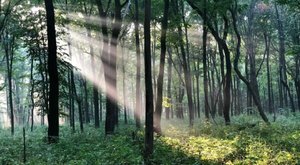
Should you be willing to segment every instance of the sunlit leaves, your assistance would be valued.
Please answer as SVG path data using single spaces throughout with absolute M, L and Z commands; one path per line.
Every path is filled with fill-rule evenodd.
M 172 107 L 171 106 L 171 98 L 165 97 L 163 97 L 163 103 L 162 101 L 163 107 L 168 108 Z

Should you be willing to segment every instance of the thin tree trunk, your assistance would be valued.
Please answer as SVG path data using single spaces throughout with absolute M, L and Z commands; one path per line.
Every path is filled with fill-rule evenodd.
M 165 60 L 166 50 L 166 37 L 168 26 L 168 20 L 169 4 L 169 0 L 164 0 L 164 13 L 162 22 L 161 39 L 160 44 L 161 42 L 161 49 L 160 62 L 159 73 L 157 81 L 157 93 L 155 110 L 154 115 L 154 130 L 159 134 L 161 134 L 161 124 L 160 126 L 161 121 L 162 109 L 163 93 L 164 73 Z
M 272 112 L 273 114 L 274 109 L 272 100 L 271 89 L 271 84 L 272 86 L 270 71 L 270 49 L 269 51 L 270 47 L 270 38 L 265 31 L 264 35 L 266 51 L 267 59 L 266 58 L 267 70 L 267 80 L 268 88 L 267 86 L 268 100 L 268 107 L 270 115 Z
M 74 126 L 73 125 L 72 116 L 72 88 L 71 77 L 71 73 L 69 72 L 71 72 L 69 69 L 68 74 L 68 85 L 69 99 L 69 119 L 70 127 Z
M 279 100 L 280 104 L 280 108 L 284 108 L 284 104 L 283 104 L 284 102 L 287 107 L 287 94 L 283 87 L 285 87 L 287 80 L 286 68 L 285 51 L 285 37 L 283 23 L 279 13 L 279 12 L 276 2 L 275 4 L 275 8 L 277 24 L 278 35 L 279 43 L 279 79 L 280 84 L 279 91 L 280 96 Z
M 140 45 L 139 26 L 139 4 L 138 0 L 135 0 L 135 35 L 136 53 L 137 61 L 136 66 L 137 70 L 136 71 L 136 102 L 134 115 L 136 123 L 136 127 L 139 129 L 141 126 L 141 54 Z
M 99 116 L 99 99 L 98 94 L 99 96 L 97 85 L 95 84 L 93 84 L 93 97 L 94 113 L 94 124 L 95 128 L 99 128 L 100 127 Z M 94 52 L 94 48 L 90 40 L 90 51 L 91 59 L 92 71 L 95 78 L 96 76 L 96 71 L 94 69 L 96 65 L 95 60 L 96 58 Z M 88 31 L 88 36 L 91 37 L 91 33 L 89 28 Z
M 83 80 L 84 94 L 84 105 L 85 109 L 84 107 L 85 111 L 85 121 L 86 123 L 90 123 L 89 109 L 88 96 L 87 81 L 85 80 Z
M 167 82 L 168 80 L 167 85 L 167 94 L 168 100 L 169 98 L 171 103 L 172 101 L 171 89 L 172 81 L 172 55 L 170 51 L 169 50 L 168 57 L 168 67 L 167 71 L 168 75 Z M 167 120 L 170 119 L 170 111 L 172 114 L 171 110 L 172 112 L 173 105 L 171 104 L 170 106 L 166 107 L 166 118 Z
M 13 107 L 12 86 L 12 71 L 13 53 L 13 46 L 11 42 L 14 42 L 12 41 L 7 42 L 9 43 L 5 43 L 5 54 L 7 69 L 8 88 L 9 97 L 8 95 L 9 101 L 10 116 L 11 124 L 11 135 L 14 135 L 14 111 Z M 6 35 L 7 40 L 11 40 L 8 38 L 8 34 L 6 34 Z
M 242 98 L 240 86 L 240 81 L 237 75 L 236 76 L 236 86 L 237 90 L 236 88 L 237 92 L 237 97 L 236 95 L 237 99 L 237 108 L 236 106 L 237 111 L 237 115 L 240 115 L 241 113 L 241 108 Z
M 204 105 L 205 111 L 204 109 L 205 115 L 206 120 L 209 120 L 210 106 L 209 107 L 208 94 L 208 79 L 207 72 L 208 74 L 207 65 L 207 37 L 208 33 L 207 22 L 206 7 L 207 1 L 205 0 L 204 3 L 204 8 L 203 25 L 203 34 L 202 41 L 203 45 L 202 46 L 203 52 L 203 56 L 202 60 L 203 64 L 203 75 L 204 93 L 204 101 L 205 107 Z
M 34 114 L 33 116 L 35 104 L 34 99 L 34 84 L 35 86 L 33 75 L 33 69 L 34 65 L 33 67 L 34 63 L 33 56 L 31 56 L 31 64 L 30 75 L 30 79 L 31 89 L 30 93 L 31 103 L 31 132 L 33 131 L 34 119 Z
M 128 124 L 127 113 L 127 108 L 128 102 L 127 104 L 126 99 L 127 101 L 126 96 L 127 98 L 126 93 L 126 89 L 125 80 L 126 76 L 125 65 L 125 60 L 124 58 L 125 52 L 123 48 L 123 45 L 122 47 L 122 51 L 121 56 L 122 60 L 121 58 L 122 64 L 122 75 L 123 73 L 122 77 L 123 93 L 123 99 L 124 115 L 124 120 L 125 124 Z
M 80 127 L 81 132 L 83 132 L 83 124 L 82 109 L 82 104 L 81 104 L 82 102 L 80 97 L 78 96 L 75 83 L 74 76 L 74 70 L 71 74 L 71 79 L 73 91 L 73 98 L 74 96 L 77 102 L 78 108 L 79 119 Z
M 196 78 L 196 88 L 197 102 L 197 108 L 198 114 L 197 112 L 198 116 L 196 117 L 200 118 L 201 109 L 200 106 L 200 88 L 199 79 L 199 75 L 197 75 Z

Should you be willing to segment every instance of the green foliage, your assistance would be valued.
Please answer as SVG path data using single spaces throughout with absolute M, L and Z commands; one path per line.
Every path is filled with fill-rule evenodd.
M 241 116 L 234 119 L 232 126 L 218 125 L 207 122 L 196 122 L 193 130 L 187 127 L 187 121 L 178 120 L 162 121 L 164 136 L 155 137 L 155 147 L 153 156 L 151 160 L 153 164 L 259 164 L 287 164 L 291 165 L 300 163 L 300 127 L 299 122 L 300 115 L 298 114 L 292 117 L 278 116 L 277 121 L 269 125 L 263 124 L 254 116 Z M 77 132 L 72 135 L 69 127 L 61 127 L 60 141 L 56 144 L 47 144 L 45 139 L 47 128 L 43 127 L 36 128 L 33 133 L 27 133 L 26 137 L 27 151 L 27 164 L 70 164 L 74 165 L 95 164 L 143 164 L 143 157 L 144 135 L 142 131 L 138 132 L 133 136 L 134 128 L 129 126 L 119 128 L 116 135 L 110 136 L 105 136 L 103 128 L 96 130 L 90 127 L 86 127 L 84 133 Z M 1 130 L 0 143 L 0 162 L 3 164 L 21 164 L 23 157 L 21 129 L 16 129 L 16 136 L 11 137 L 9 130 Z M 216 122 L 219 123 L 218 118 Z
M 126 135 L 124 130 L 115 136 L 106 136 L 100 132 L 105 132 L 102 130 L 96 130 L 90 127 L 86 127 L 84 134 L 79 133 L 71 134 L 69 128 L 65 127 L 61 127 L 61 135 L 59 143 L 55 144 L 47 144 L 45 139 L 41 138 L 46 135 L 46 129 L 44 126 L 43 128 L 39 128 L 32 133 L 28 133 L 26 136 L 27 148 L 27 164 L 81 164 L 141 164 L 142 158 L 137 145 L 133 145 L 131 137 Z M 0 152 L 1 152 L 0 159 L 1 164 L 21 164 L 22 160 L 22 142 L 21 131 L 17 132 L 15 137 L 9 136 L 9 131 L 1 130 L 0 145 L 1 145 Z
M 157 152 L 155 158 L 156 162 L 168 162 L 165 164 L 251 164 L 296 164 L 300 162 L 299 141 L 300 135 L 299 114 L 294 117 L 289 117 L 279 116 L 277 122 L 270 125 L 260 123 L 258 118 L 254 116 L 240 116 L 234 120 L 232 126 L 217 125 L 207 122 L 197 123 L 194 129 L 187 129 L 187 127 L 183 127 L 180 125 L 188 125 L 181 123 L 176 125 L 175 127 L 173 122 L 166 124 L 164 129 L 167 137 L 162 137 L 157 140 L 156 151 Z M 176 160 L 177 156 L 181 154 L 182 160 Z
M 287 5 L 288 6 L 293 10 L 297 12 L 299 12 L 300 8 L 299 5 L 300 7 L 300 2 L 296 0 L 275 0 L 280 4 Z

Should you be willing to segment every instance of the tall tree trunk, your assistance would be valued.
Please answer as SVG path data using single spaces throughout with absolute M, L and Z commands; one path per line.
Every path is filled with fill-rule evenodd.
M 73 99 L 73 95 L 72 91 L 73 93 L 72 87 L 71 76 L 71 72 L 73 71 L 69 70 L 68 73 L 68 86 L 69 92 L 68 90 L 69 94 L 69 117 L 70 127 L 73 128 L 73 120 L 72 116 L 73 118 L 72 112 L 73 114 L 73 105 L 72 107 Z
M 241 108 L 242 98 L 240 86 L 240 81 L 237 75 L 235 76 L 236 78 L 236 82 L 237 94 L 236 98 L 237 96 L 237 108 L 236 106 L 237 110 L 237 115 L 240 115 L 241 113 Z
M 99 119 L 101 123 L 103 120 L 103 111 L 104 107 L 102 106 L 104 106 L 103 101 L 104 103 L 103 98 L 106 102 L 106 100 L 105 96 L 104 99 L 102 93 L 99 93 Z
M 216 55 L 212 54 L 210 56 L 210 68 L 212 68 L 211 71 L 211 89 L 212 87 L 211 92 L 211 113 L 213 118 L 215 118 L 216 112 L 217 95 L 215 94 L 217 93 L 215 85 L 215 72 L 214 68 L 217 68 L 213 65 L 215 65 L 215 56 Z
M 122 71 L 123 77 L 122 75 L 123 80 L 122 78 L 123 90 L 123 100 L 124 114 L 124 118 L 125 124 L 128 124 L 127 111 L 127 109 L 128 103 L 126 102 L 127 98 L 126 100 L 127 95 L 126 97 L 126 92 L 125 77 L 126 77 L 125 64 L 124 54 L 125 54 L 124 50 L 122 48 L 122 54 L 121 52 L 122 58 Z
M 10 40 L 12 39 L 8 37 L 8 34 L 5 35 L 7 36 L 5 36 L 8 41 L 9 42 L 5 43 L 5 54 L 7 69 L 7 76 L 8 84 L 9 102 L 10 115 L 11 127 L 11 134 L 14 135 L 14 127 L 15 123 L 14 118 L 13 99 L 12 84 L 12 72 L 13 54 L 13 46 L 12 42 L 15 42 Z
M 150 159 L 153 152 L 153 137 L 154 139 L 153 132 L 153 92 L 152 85 L 151 64 L 151 33 L 150 29 L 151 11 L 151 0 L 145 0 L 145 10 L 144 31 L 144 50 L 145 55 L 144 60 L 145 69 L 145 73 L 146 103 L 146 118 L 145 125 L 146 123 L 145 132 L 145 156 L 146 164 L 150 164 Z
M 85 121 L 86 123 L 90 123 L 89 109 L 88 96 L 88 92 L 89 94 L 87 87 L 87 81 L 85 80 L 83 80 L 84 95 L 84 103 L 85 117 Z
M 80 128 L 81 132 L 83 132 L 83 124 L 82 109 L 82 101 L 78 94 L 77 93 L 75 82 L 74 75 L 74 69 L 73 72 L 71 74 L 71 80 L 73 92 L 73 96 L 76 100 L 77 101 L 78 109 L 79 118 Z M 73 112 L 74 114 L 74 111 Z
M 82 93 L 81 96 L 78 95 L 76 91 L 76 89 L 75 90 L 74 88 L 74 93 L 75 93 L 77 100 L 76 98 L 78 105 L 78 111 L 79 115 L 80 129 L 82 133 L 83 131 L 83 121 L 84 123 L 83 118 L 83 112 L 82 105 L 83 107 L 83 102 Z M 83 83 L 81 82 L 80 85 L 81 86 L 83 86 Z M 84 81 L 81 79 L 83 78 L 82 77 L 80 77 L 81 80 L 78 81 Z M 75 83 L 74 86 L 76 88 L 75 86 Z
M 230 124 L 230 111 L 231 95 L 230 90 L 231 92 L 231 78 L 232 80 L 231 71 L 232 69 L 230 57 L 230 52 L 226 42 L 228 29 L 228 21 L 226 16 L 223 16 L 224 24 L 224 35 L 222 40 L 220 37 L 217 37 L 218 36 L 216 32 L 211 32 L 216 34 L 214 34 L 214 36 L 218 38 L 217 39 L 218 44 L 223 51 L 224 51 L 225 59 L 225 64 L 226 72 L 224 81 L 223 96 L 224 100 L 223 107 L 223 113 L 225 121 L 225 124 L 228 125 Z M 210 28 L 211 30 L 213 29 L 211 28 Z
M 267 69 L 267 80 L 268 88 L 267 86 L 268 100 L 268 106 L 269 112 L 270 114 L 274 112 L 273 102 L 271 92 L 272 89 L 271 88 L 272 85 L 270 72 L 270 38 L 269 36 L 265 31 L 264 36 L 266 51 L 267 60 L 266 58 Z
M 256 55 L 255 50 L 254 31 L 254 11 L 257 0 L 252 0 L 248 12 L 247 17 L 248 15 L 248 22 L 246 35 L 247 39 L 246 40 L 247 54 L 249 58 L 249 64 L 250 68 L 249 73 L 249 78 L 252 88 L 252 89 L 255 94 L 257 101 L 261 102 L 258 85 L 257 79 L 256 68 Z M 253 96 L 252 97 L 254 100 Z M 251 92 L 250 90 L 249 92 Z
M 169 4 L 169 0 L 164 0 L 164 13 L 162 22 L 161 39 L 160 41 L 161 45 L 160 65 L 159 69 L 159 73 L 157 81 L 157 93 L 155 110 L 154 117 L 154 127 L 155 131 L 159 134 L 161 134 L 161 124 L 160 126 L 161 121 L 162 109 L 163 93 L 164 73 L 165 60 L 166 50 L 166 37 L 168 26 L 168 20 Z
M 250 112 L 250 107 L 251 109 L 253 105 L 252 104 L 252 96 L 250 91 L 247 87 L 247 113 L 249 116 Z M 246 79 L 250 80 L 249 67 L 249 56 L 250 55 L 246 54 L 245 61 L 245 69 Z
M 223 90 L 224 100 L 223 109 L 223 113 L 226 125 L 230 124 L 230 113 L 229 115 L 230 107 L 230 102 L 231 98 L 230 94 L 231 78 L 231 68 L 230 53 L 227 47 L 225 42 L 222 42 L 223 45 L 222 46 L 224 50 L 225 54 L 226 71 L 225 80 L 225 85 Z
M 95 128 L 99 128 L 100 127 L 99 116 L 99 101 L 98 94 L 99 96 L 98 90 L 96 86 L 94 86 L 93 89 L 93 96 L 94 112 L 94 120 L 95 120 L 94 122 Z
M 71 69 L 69 69 L 68 73 L 68 77 L 69 95 L 69 110 L 70 126 L 72 129 L 72 133 L 75 133 L 75 118 L 74 111 L 75 113 L 74 99 L 73 82 L 73 70 Z M 69 55 L 72 59 L 71 37 L 70 34 L 67 42 L 69 54 Z M 67 13 L 69 13 L 68 0 L 65 0 L 65 5 Z M 67 31 L 70 31 L 69 26 L 67 26 Z M 43 75 L 42 76 L 43 78 Z
M 42 43 L 42 47 L 39 46 L 39 54 L 41 54 L 42 55 L 38 56 L 39 61 L 39 65 L 42 65 L 40 73 L 42 80 L 42 90 L 43 96 L 42 96 L 44 103 L 43 101 L 42 112 L 42 125 L 44 125 L 44 122 L 45 114 L 47 114 L 49 110 L 49 72 L 47 72 L 47 67 L 48 63 L 47 56 L 46 48 L 47 48 L 44 37 L 43 33 L 41 36 Z M 70 47 L 70 43 L 68 41 L 68 47 Z M 69 55 L 71 56 L 71 52 Z M 43 30 L 42 28 L 41 30 Z
M 109 57 L 108 68 L 105 69 L 105 78 L 107 94 L 106 101 L 106 114 L 105 129 L 105 133 L 108 134 L 112 134 L 114 131 L 115 126 L 118 124 L 118 110 L 117 101 L 118 103 L 117 96 L 117 74 L 116 70 L 117 54 L 118 39 L 121 29 L 122 24 L 121 11 L 121 5 L 120 0 L 115 0 L 114 5 L 114 21 L 112 25 L 112 32 L 109 49 Z
M 152 50 L 151 49 L 152 53 L 151 55 L 152 57 L 152 68 L 153 88 L 154 89 L 153 92 L 153 100 L 156 100 L 156 95 L 157 97 L 156 91 L 157 87 L 156 80 L 156 44 L 157 38 L 156 34 L 157 32 L 156 28 L 156 24 L 154 21 L 153 25 L 153 29 L 154 28 L 151 34 L 153 35 Z M 154 110 L 155 110 L 155 102 L 153 106 Z
M 56 142 L 58 142 L 57 141 L 59 137 L 59 108 L 58 104 L 59 90 L 58 69 L 57 71 L 57 55 L 56 53 L 57 49 L 56 42 L 55 21 L 54 9 L 52 0 L 45 0 L 46 13 L 47 23 L 47 28 L 48 50 L 48 69 L 50 81 L 49 105 L 48 120 L 48 139 L 49 143 Z
M 83 79 L 84 97 L 84 103 L 85 121 L 86 123 L 90 123 L 90 114 L 89 109 L 88 94 L 87 83 L 87 79 L 85 78 Z M 94 54 L 94 50 L 92 42 L 91 28 L 88 25 L 86 28 L 87 32 L 87 36 L 89 41 L 89 48 L 91 60 L 92 70 L 93 77 L 97 77 L 95 75 L 94 64 L 93 66 L 94 62 L 93 59 L 95 55 Z M 87 8 L 86 4 L 87 3 L 83 2 L 84 10 L 86 16 L 85 17 L 86 23 L 88 24 L 91 20 L 90 18 L 92 10 Z
M 136 127 L 139 129 L 141 126 L 141 56 L 140 45 L 139 26 L 139 4 L 138 0 L 135 0 L 135 35 L 136 53 L 137 61 L 136 66 L 137 70 L 136 71 L 136 102 L 134 115 L 136 123 Z
M 197 75 L 196 78 L 196 88 L 197 102 L 197 109 L 198 113 L 197 111 L 198 116 L 196 117 L 200 118 L 201 109 L 200 106 L 200 88 L 199 79 L 199 75 Z
M 170 51 L 169 50 L 168 57 L 168 65 L 167 74 L 168 72 L 167 76 L 168 74 L 167 80 L 168 78 L 167 82 L 168 80 L 167 85 L 167 94 L 168 100 L 169 98 L 171 103 L 172 101 L 171 89 L 172 81 L 172 55 Z M 170 106 L 166 107 L 166 118 L 167 120 L 170 119 L 170 111 L 172 114 L 171 110 L 172 112 L 173 105 L 171 104 Z
M 298 57 L 296 59 L 296 68 L 294 81 L 296 92 L 298 104 L 298 109 L 300 112 L 300 74 L 299 76 L 300 72 L 300 65 L 299 67 L 300 63 L 300 54 L 298 54 Z
M 283 22 L 280 15 L 277 5 L 277 3 L 275 3 L 275 8 L 277 24 L 278 35 L 279 43 L 279 86 L 279 96 L 280 108 L 284 108 L 284 102 L 287 106 L 287 94 L 283 87 L 286 85 L 287 85 L 287 79 L 286 69 L 285 50 L 285 36 L 284 31 Z M 285 82 L 286 84 L 284 84 Z
M 98 94 L 99 96 L 97 84 L 93 84 L 93 97 L 94 113 L 94 124 L 95 128 L 99 128 L 100 127 L 99 118 L 99 99 Z M 89 44 L 90 49 L 91 61 L 93 76 L 96 77 L 96 72 L 94 68 L 95 68 L 96 64 L 95 62 L 96 58 L 94 51 L 94 48 L 91 41 L 90 42 L 90 46 Z M 88 37 L 91 37 L 91 29 L 88 29 Z M 97 78 L 96 79 L 97 81 Z
M 206 10 L 207 2 L 208 1 L 204 0 L 204 9 L 203 14 L 204 12 L 203 19 L 203 34 L 202 41 L 203 45 L 202 46 L 203 52 L 203 56 L 202 60 L 203 64 L 203 75 L 204 93 L 204 101 L 205 107 L 204 105 L 205 111 L 204 109 L 205 115 L 206 120 L 209 120 L 210 106 L 209 107 L 208 94 L 208 79 L 207 72 L 208 74 L 207 65 L 207 37 L 208 33 L 207 22 L 207 15 Z
M 33 116 L 35 104 L 34 99 L 34 86 L 35 84 L 33 76 L 34 73 L 33 72 L 34 63 L 33 56 L 31 56 L 31 63 L 30 76 L 30 80 L 31 88 L 30 92 L 31 104 L 31 132 L 33 131 L 34 119 L 34 114 Z

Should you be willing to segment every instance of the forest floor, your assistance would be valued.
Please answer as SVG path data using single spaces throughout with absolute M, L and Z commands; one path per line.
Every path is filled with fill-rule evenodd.
M 248 164 L 285 164 L 289 165 L 296 164 L 300 164 L 300 113 L 295 116 L 278 116 L 277 120 L 269 125 L 263 124 L 257 116 L 242 116 L 233 118 L 230 126 L 224 126 L 222 119 L 218 119 L 212 123 L 196 121 L 192 130 L 188 126 L 188 121 L 177 120 L 163 121 L 163 130 L 164 136 L 155 137 L 155 149 L 152 160 L 152 164 Z M 46 144 L 46 138 L 47 128 L 40 126 L 35 128 L 33 132 L 26 130 L 26 164 L 43 164 L 94 165 L 103 164 L 107 165 L 112 164 L 144 164 L 143 157 L 143 132 L 141 131 L 134 135 L 134 125 L 126 125 L 118 127 L 116 135 L 112 136 L 105 136 L 103 128 L 97 130 L 91 126 L 86 126 L 83 133 L 78 132 L 72 133 L 69 127 L 65 126 L 61 127 L 59 144 Z M 22 164 L 24 157 L 22 129 L 18 128 L 14 136 L 12 137 L 9 130 L 0 130 L 0 165 Z

